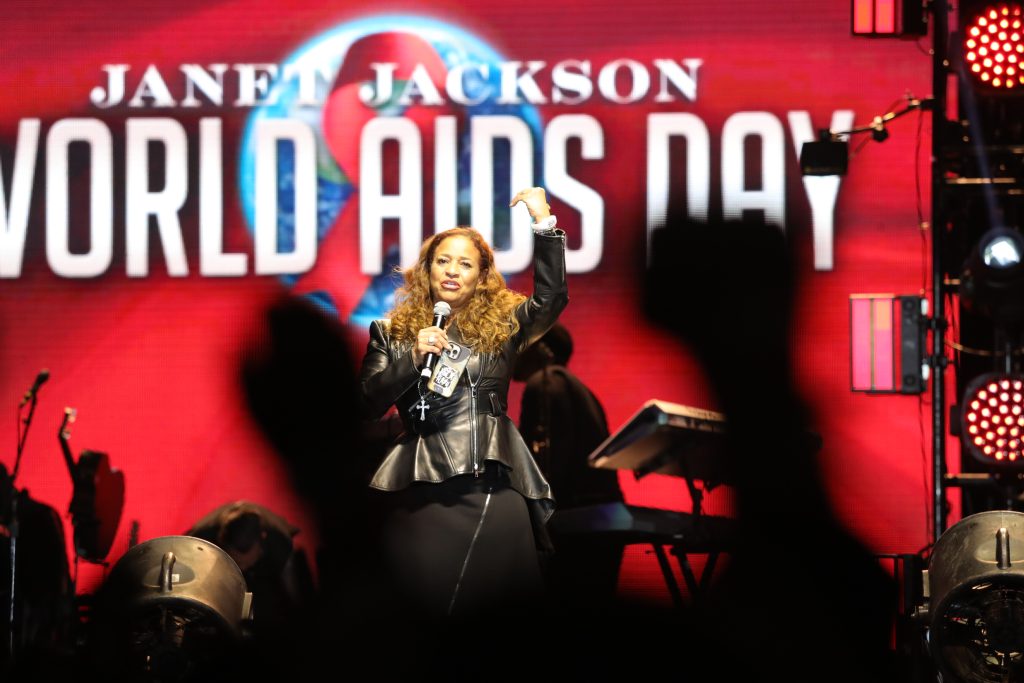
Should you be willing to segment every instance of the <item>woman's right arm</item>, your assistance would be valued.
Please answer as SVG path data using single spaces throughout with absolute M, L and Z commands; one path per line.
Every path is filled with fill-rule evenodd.
M 392 362 L 389 353 L 389 337 L 384 321 L 376 320 L 370 325 L 370 335 L 359 376 L 361 392 L 365 410 L 372 418 L 380 417 L 407 391 L 415 385 L 419 377 L 419 373 L 414 363 L 412 350 L 405 352 L 396 360 Z

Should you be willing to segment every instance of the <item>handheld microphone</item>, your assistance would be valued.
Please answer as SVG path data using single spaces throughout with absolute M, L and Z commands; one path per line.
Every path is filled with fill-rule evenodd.
M 48 380 L 50 375 L 49 370 L 44 368 L 37 375 L 33 384 L 27 392 L 24 395 L 19 407 L 20 408 L 30 401 L 35 396 L 42 384 Z
M 440 301 L 434 304 L 433 312 L 434 316 L 433 321 L 434 326 L 444 329 L 446 323 L 451 313 L 451 306 L 446 302 Z M 426 356 L 424 368 L 421 371 L 421 376 L 425 378 L 431 377 L 433 371 L 433 367 L 438 359 L 438 355 L 434 353 L 430 353 Z

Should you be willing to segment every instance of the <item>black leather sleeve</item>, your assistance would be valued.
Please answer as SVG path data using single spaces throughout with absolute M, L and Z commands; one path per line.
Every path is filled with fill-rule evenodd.
M 381 417 L 399 397 L 415 385 L 419 377 L 419 373 L 413 362 L 411 349 L 401 354 L 396 361 L 392 361 L 389 351 L 389 335 L 384 321 L 376 320 L 370 324 L 370 337 L 362 363 L 359 377 L 364 410 L 369 417 Z
M 565 233 L 559 229 L 537 233 L 534 237 L 534 288 L 532 296 L 515 311 L 520 328 L 516 336 L 517 348 L 521 350 L 539 338 L 551 327 L 568 304 L 568 296 L 565 266 Z

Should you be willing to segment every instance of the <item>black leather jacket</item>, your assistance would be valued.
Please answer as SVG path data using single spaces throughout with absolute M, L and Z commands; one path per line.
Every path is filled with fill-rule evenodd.
M 554 501 L 548 484 L 513 422 L 506 414 L 508 388 L 515 359 L 519 353 L 548 330 L 568 303 L 564 256 L 565 236 L 562 231 L 552 231 L 534 236 L 534 293 L 514 311 L 521 328 L 494 354 L 474 353 L 451 398 L 434 395 L 424 422 L 413 418 L 409 411 L 420 398 L 417 388 L 419 370 L 413 365 L 411 345 L 391 339 L 386 319 L 373 321 L 360 375 L 362 395 L 371 416 L 379 417 L 395 404 L 405 429 L 385 455 L 370 482 L 370 487 L 388 491 L 400 490 L 414 482 L 440 482 L 458 475 L 482 472 L 487 460 L 504 464 L 510 485 L 527 499 L 540 503 L 544 520 L 553 512 Z M 447 329 L 449 340 L 461 343 L 455 324 Z M 470 377 L 476 385 L 476 391 L 471 390 Z

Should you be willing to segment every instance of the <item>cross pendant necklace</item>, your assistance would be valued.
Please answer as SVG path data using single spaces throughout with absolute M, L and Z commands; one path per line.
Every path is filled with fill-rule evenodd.
M 419 417 L 420 421 L 425 421 L 426 411 L 430 410 L 430 404 L 426 401 L 425 397 L 421 397 L 419 402 L 413 407 L 417 410 L 419 410 L 420 415 Z

